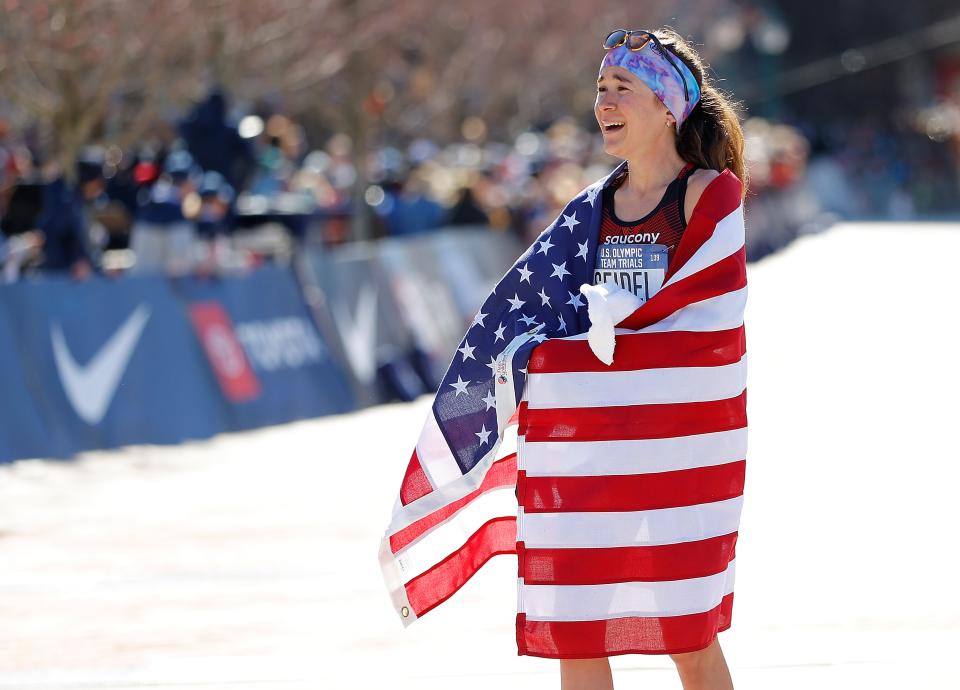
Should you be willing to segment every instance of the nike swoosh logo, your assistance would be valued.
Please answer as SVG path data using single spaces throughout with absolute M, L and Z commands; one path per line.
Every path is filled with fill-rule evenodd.
M 358 300 L 355 320 L 349 313 L 343 303 L 337 301 L 333 307 L 347 358 L 357 378 L 364 384 L 372 383 L 376 374 L 376 319 L 377 289 L 369 284 L 362 286 Z
M 49 327 L 56 367 L 67 397 L 79 417 L 91 425 L 96 425 L 103 419 L 115 394 L 152 311 L 147 305 L 141 303 L 122 325 L 94 355 L 87 364 L 82 366 L 75 360 L 68 347 L 60 323 L 54 323 Z

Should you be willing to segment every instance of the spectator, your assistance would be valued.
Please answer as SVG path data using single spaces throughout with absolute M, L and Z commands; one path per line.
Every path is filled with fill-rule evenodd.
M 458 195 L 457 199 L 448 214 L 446 223 L 451 226 L 464 225 L 489 225 L 489 220 L 487 215 L 477 202 L 472 187 L 465 186 L 460 189 Z
M 422 233 L 439 227 L 443 220 L 444 210 L 440 204 L 428 196 L 426 181 L 420 172 L 414 171 L 406 180 L 400 192 L 383 203 L 389 235 L 396 236 Z
M 148 200 L 139 208 L 131 233 L 131 247 L 137 259 L 131 271 L 138 274 L 165 271 L 172 274 L 184 274 L 193 268 L 196 238 L 196 230 L 193 223 L 185 216 L 184 207 L 189 195 L 195 191 L 196 182 L 200 172 L 189 153 L 181 150 L 171 153 L 165 162 L 164 173 L 151 189 Z
M 8 239 L 0 233 L 0 271 L 2 271 L 2 282 L 7 283 L 12 283 L 18 280 L 23 266 L 38 257 L 43 243 L 43 237 L 41 233 L 34 231 L 28 231 Z
M 180 131 L 188 150 L 202 169 L 216 171 L 223 175 L 234 189 L 245 189 L 247 181 L 254 167 L 254 158 L 248 141 L 241 137 L 236 126 L 228 123 L 226 95 L 221 91 L 216 89 L 209 94 L 206 100 L 196 106 L 180 124 Z
M 207 171 L 203 176 L 198 191 L 200 199 L 200 209 L 196 219 L 196 225 L 200 251 L 199 270 L 205 273 L 219 273 L 223 267 L 231 265 L 234 261 L 229 237 L 232 231 L 234 223 L 233 205 L 235 194 L 233 189 L 222 175 L 214 171 Z
M 76 279 L 85 279 L 93 270 L 89 234 L 89 214 L 94 201 L 100 198 L 105 188 L 103 173 L 104 153 L 100 147 L 89 147 L 81 153 L 76 165 L 77 184 L 71 188 L 62 174 L 45 187 L 43 211 L 37 223 L 43 238 L 43 269 L 52 272 L 68 272 Z

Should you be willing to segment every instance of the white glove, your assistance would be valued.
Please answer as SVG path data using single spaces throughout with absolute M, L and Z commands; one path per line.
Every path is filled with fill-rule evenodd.
M 586 297 L 588 304 L 588 313 L 591 324 L 588 333 L 588 342 L 592 350 L 601 361 L 608 365 L 612 364 L 615 344 L 614 326 L 632 313 L 643 304 L 642 300 L 632 292 L 624 289 L 609 281 L 601 285 L 582 284 L 579 291 Z

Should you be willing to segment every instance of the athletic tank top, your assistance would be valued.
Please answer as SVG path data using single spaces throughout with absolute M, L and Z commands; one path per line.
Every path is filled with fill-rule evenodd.
M 696 167 L 688 162 L 668 186 L 656 208 L 638 220 L 625 221 L 617 217 L 614 208 L 614 193 L 627 177 L 626 167 L 602 192 L 602 216 L 598 241 L 593 283 L 600 284 L 609 281 L 633 292 L 644 301 L 653 296 L 661 287 L 671 259 L 686 228 L 684 216 L 684 204 L 687 180 Z

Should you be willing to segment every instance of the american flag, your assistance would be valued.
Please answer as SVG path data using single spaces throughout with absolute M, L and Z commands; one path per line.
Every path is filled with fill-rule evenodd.
M 460 344 L 442 383 L 404 474 L 391 523 L 381 544 L 380 559 L 388 591 L 405 626 L 454 594 L 488 559 L 498 554 L 524 552 L 518 529 L 516 426 L 519 421 L 522 442 L 528 433 L 527 370 L 532 350 L 543 344 L 567 343 L 584 349 L 590 323 L 580 285 L 592 282 L 601 212 L 599 194 L 624 164 L 577 195 L 502 278 L 480 308 Z M 727 172 L 708 186 L 691 218 L 660 292 L 619 325 L 616 357 L 631 361 L 630 347 L 621 347 L 622 334 L 648 328 L 672 331 L 682 327 L 684 307 L 718 296 L 717 289 L 735 296 L 722 305 L 724 319 L 742 320 L 742 305 L 736 284 L 745 264 L 740 182 Z M 593 365 L 606 370 L 588 351 L 576 354 L 573 359 L 593 358 Z M 732 227 L 721 239 L 712 232 L 719 226 Z M 739 222 L 720 222 L 740 210 Z M 702 338 L 697 347 L 710 346 Z

